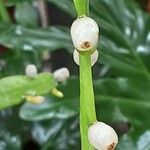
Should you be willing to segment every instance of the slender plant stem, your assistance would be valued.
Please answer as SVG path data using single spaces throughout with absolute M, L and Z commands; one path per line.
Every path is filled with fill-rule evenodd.
M 78 16 L 82 16 L 90 14 L 89 13 L 89 0 L 74 0 L 74 5 L 75 3 L 76 10 L 78 14 Z
M 81 149 L 84 150 L 94 150 L 94 149 L 90 144 L 88 140 L 88 138 L 87 133 L 88 135 L 88 130 L 89 126 L 93 124 L 97 119 L 96 120 L 95 105 L 94 97 L 93 86 L 92 80 L 91 63 L 91 55 L 89 54 L 81 55 L 80 53 L 80 124 L 81 142 Z
M 11 22 L 11 20 L 9 16 L 8 12 L 3 2 L 1 1 L 3 0 L 0 0 L 0 17 L 3 22 Z
M 48 19 L 47 7 L 46 2 L 45 0 L 38 0 L 38 4 L 40 17 L 41 21 L 41 26 L 44 28 L 46 28 L 48 25 L 49 20 Z
M 96 115 L 95 106 L 95 102 L 93 88 L 92 76 L 91 63 L 91 55 L 87 53 L 83 54 L 81 54 L 79 55 L 80 63 L 80 125 L 81 143 L 81 150 L 94 150 L 94 149 L 91 145 L 88 140 L 88 132 L 89 126 L 93 124 L 97 120 Z M 89 14 L 89 0 L 74 0 L 75 8 L 76 6 L 77 13 L 79 17 L 84 16 L 88 16 Z

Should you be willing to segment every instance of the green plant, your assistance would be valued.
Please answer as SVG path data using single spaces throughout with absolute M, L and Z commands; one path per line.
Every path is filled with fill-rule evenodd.
M 80 66 L 80 124 L 81 142 L 81 149 L 84 150 L 93 149 L 91 145 L 89 143 L 87 133 L 88 133 L 88 129 L 91 124 L 97 120 L 96 117 L 95 106 L 95 102 L 93 90 L 92 76 L 91 69 L 91 54 L 85 52 L 85 54 L 79 54 Z M 89 14 L 88 9 L 89 5 L 89 1 L 85 0 L 84 1 L 76 0 L 74 2 L 76 7 L 77 13 L 78 11 L 78 16 L 82 16 L 86 15 L 87 16 Z M 90 110 L 89 108 L 90 105 Z
M 117 150 L 127 149 L 130 150 L 149 150 L 149 128 L 150 124 L 149 117 L 150 105 L 149 100 L 150 94 L 150 84 L 149 73 L 150 69 L 149 62 L 149 25 L 150 19 L 149 15 L 142 11 L 138 4 L 132 0 L 113 0 L 109 1 L 103 0 L 90 0 L 90 16 L 96 20 L 101 28 L 101 39 L 99 44 L 100 56 L 97 67 L 101 68 L 100 73 L 96 74 L 99 79 L 94 80 L 94 85 L 97 113 L 98 119 L 114 125 L 123 124 L 123 125 L 130 124 L 130 130 L 120 136 L 120 141 Z M 27 133 L 31 133 L 32 138 L 38 142 L 42 149 L 52 149 L 56 150 L 61 149 L 80 149 L 79 137 L 78 120 L 77 116 L 79 111 L 78 80 L 76 77 L 72 77 L 68 82 L 58 86 L 58 87 L 64 94 L 64 98 L 61 100 L 48 95 L 45 102 L 41 105 L 36 106 L 25 102 L 20 108 L 14 106 L 13 109 L 2 110 L 0 114 L 1 124 L 0 139 L 1 141 L 0 146 L 4 149 L 21 149 L 22 143 L 26 142 Z M 9 75 L 22 74 L 24 73 L 25 64 L 29 63 L 36 64 L 41 71 L 41 61 L 43 51 L 48 49 L 50 51 L 65 47 L 71 54 L 73 49 L 68 27 L 49 27 L 45 29 L 39 28 L 37 24 L 31 22 L 35 16 L 29 15 L 28 9 L 22 14 L 21 9 L 17 9 L 17 13 L 21 16 L 25 15 L 29 16 L 30 24 L 27 19 L 25 24 L 15 17 L 16 23 L 8 23 L 0 17 L 0 43 L 8 49 L 4 54 L 0 53 L 0 59 L 4 59 L 6 61 L 6 65 L 0 70 L 0 77 L 4 77 Z M 76 16 L 73 3 L 71 0 L 46 0 L 54 4 L 73 18 Z M 27 8 L 30 4 L 32 11 L 34 11 L 32 0 L 10 0 L 5 3 L 6 7 L 14 6 Z M 27 121 L 23 121 L 17 117 L 18 112 L 22 118 Z M 12 121 L 17 123 L 12 126 Z M 16 140 L 13 144 L 14 136 Z
M 100 49 L 101 49 L 100 56 L 101 63 L 106 64 L 111 68 L 111 76 L 107 76 L 110 78 L 99 81 L 95 81 L 96 97 L 96 101 L 101 101 L 101 114 L 107 113 L 106 108 L 112 110 L 109 114 L 113 115 L 101 116 L 101 119 L 110 122 L 111 119 L 114 122 L 129 122 L 132 126 L 130 130 L 126 135 L 122 136 L 118 149 L 124 147 L 127 149 L 139 149 L 139 144 L 137 144 L 141 141 L 137 139 L 141 136 L 143 139 L 145 135 L 149 134 L 149 122 L 148 117 L 144 116 L 149 112 L 149 91 L 150 87 L 149 74 L 149 59 L 148 61 L 149 54 L 145 52 L 147 52 L 149 48 L 148 44 L 149 30 L 149 26 L 148 26 L 150 18 L 146 13 L 141 10 L 137 3 L 136 4 L 133 0 L 129 1 L 122 1 L 124 0 L 110 2 L 101 0 L 101 1 L 96 0 L 91 2 L 91 16 L 96 19 L 99 24 L 101 28 L 101 32 Z M 56 1 L 50 0 L 54 3 L 60 8 L 61 8 L 71 16 L 75 17 L 75 13 L 70 11 L 64 7 Z M 61 2 L 69 4 L 69 8 L 74 7 L 71 3 L 64 1 Z M 145 122 L 144 126 L 144 130 L 142 130 L 143 126 L 141 118 L 144 118 Z M 149 148 L 148 144 L 149 142 L 147 140 L 147 145 L 142 149 Z M 129 143 L 129 140 L 131 144 L 127 145 L 123 143 Z M 140 112 L 138 113 L 137 109 L 140 109 Z M 99 108 L 97 104 L 97 108 Z M 99 119 L 99 112 L 98 117 Z
M 97 121 L 95 106 L 95 100 L 94 96 L 92 79 L 91 66 L 92 66 L 91 59 L 92 55 L 96 50 L 97 52 L 97 47 L 99 34 L 99 30 L 96 22 L 91 18 L 87 17 L 89 14 L 87 10 L 89 6 L 89 1 L 87 0 L 83 1 L 79 0 L 74 0 L 74 2 L 76 9 L 78 13 L 78 17 L 73 23 L 71 27 L 71 35 L 74 46 L 76 50 L 79 55 L 80 77 L 80 123 L 81 145 L 81 149 L 84 150 L 92 150 L 96 149 L 100 150 L 104 149 L 115 149 L 116 146 L 118 142 L 118 138 L 117 135 L 113 129 L 109 126 L 103 123 L 96 123 Z M 85 10 L 81 8 L 86 8 Z M 105 141 L 102 140 L 105 139 Z M 89 108 L 90 105 L 90 110 Z

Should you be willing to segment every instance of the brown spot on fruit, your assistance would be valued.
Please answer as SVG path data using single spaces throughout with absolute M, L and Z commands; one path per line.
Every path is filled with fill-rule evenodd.
M 114 150 L 115 146 L 115 143 L 112 143 L 112 144 L 108 146 L 107 150 Z
M 85 49 L 90 47 L 91 45 L 92 44 L 88 41 L 87 41 L 85 42 L 84 42 L 81 44 L 81 48 Z

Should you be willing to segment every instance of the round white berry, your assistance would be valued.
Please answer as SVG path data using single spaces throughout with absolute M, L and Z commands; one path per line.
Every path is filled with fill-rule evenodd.
M 82 18 L 77 18 L 73 23 L 71 27 L 71 35 L 74 46 L 78 51 L 93 51 L 97 49 L 97 47 L 99 36 L 99 28 L 97 24 L 92 18 L 88 17 L 80 17 Z
M 88 138 L 90 143 L 95 149 L 100 150 L 114 150 L 118 142 L 118 137 L 114 129 L 108 125 L 102 122 L 97 122 L 95 123 L 91 126 L 90 127 L 88 131 Z
M 36 77 L 37 73 L 37 69 L 35 65 L 31 64 L 29 65 L 27 65 L 26 70 L 26 74 L 27 76 L 32 78 Z
M 91 56 L 91 66 L 92 66 L 97 62 L 98 58 L 98 51 L 96 50 Z M 75 49 L 73 54 L 73 58 L 76 64 L 79 65 L 79 52 Z
M 70 73 L 68 69 L 64 67 L 65 68 L 61 68 L 57 70 L 53 73 L 54 77 L 58 82 L 62 82 L 68 79 L 70 75 Z

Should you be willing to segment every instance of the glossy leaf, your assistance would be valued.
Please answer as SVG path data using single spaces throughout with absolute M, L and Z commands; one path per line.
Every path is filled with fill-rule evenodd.
M 38 95 L 43 94 L 47 92 L 49 92 L 49 90 L 57 85 L 56 81 L 55 80 L 51 74 L 47 73 L 40 73 L 34 80 L 32 77 L 32 79 L 26 76 L 13 76 L 4 78 L 0 80 L 0 109 L 1 109 L 12 106 L 12 105 L 16 105 L 24 101 L 24 96 L 30 93 L 34 93 Z
M 8 24 L 0 23 L 0 33 L 1 31 L 0 38 L 0 43 L 4 45 L 9 48 L 13 49 L 17 49 L 26 51 L 39 50 L 55 50 L 61 48 L 67 48 L 68 50 L 72 50 L 73 48 L 71 43 L 71 39 L 69 34 L 69 30 L 65 28 L 61 27 L 57 28 L 58 27 L 51 27 L 47 29 L 31 29 L 20 26 L 12 25 Z
M 52 149 L 55 150 L 60 150 L 58 149 L 67 150 L 75 150 L 80 149 L 80 141 L 79 136 L 80 138 L 79 132 L 78 117 L 74 117 L 66 120 L 60 120 L 53 119 L 52 121 L 48 121 L 44 122 L 35 123 L 33 127 L 32 134 L 33 138 L 41 145 L 41 149 L 44 150 Z
M 65 98 L 58 100 L 60 99 L 54 99 L 51 97 L 47 97 L 44 101 L 44 102 L 38 105 L 36 105 L 29 103 L 25 103 L 21 108 L 20 113 L 20 117 L 25 120 L 36 121 L 44 120 L 49 119 L 56 119 L 54 118 L 61 119 L 66 119 L 70 118 L 74 116 L 78 113 L 78 108 L 73 99 L 71 100 L 65 100 Z

